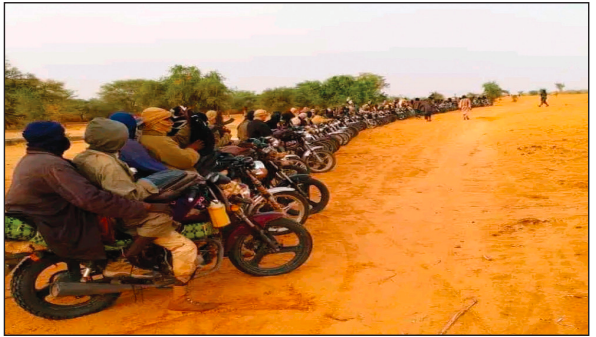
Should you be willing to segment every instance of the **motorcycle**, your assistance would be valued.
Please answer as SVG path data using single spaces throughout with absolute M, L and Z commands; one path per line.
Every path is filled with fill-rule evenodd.
M 305 131 L 299 130 L 285 130 L 284 137 L 280 137 L 274 134 L 274 137 L 279 139 L 279 147 L 283 152 L 298 155 L 313 173 L 319 173 L 331 171 L 337 164 L 335 156 L 332 152 L 325 150 L 323 146 L 313 146 L 310 141 L 312 136 L 305 134 Z
M 173 204 L 173 218 L 182 224 L 177 230 L 196 244 L 205 264 L 195 277 L 207 275 L 218 270 L 224 257 L 228 257 L 238 270 L 253 276 L 273 276 L 291 272 L 306 262 L 312 251 L 313 239 L 305 227 L 277 212 L 246 215 L 243 206 L 252 202 L 247 191 L 229 193 L 219 187 L 229 185 L 231 180 L 221 174 L 213 173 L 203 177 L 182 171 L 165 171 L 147 177 L 160 188 L 160 194 L 149 198 L 147 202 L 168 202 Z M 130 275 L 110 278 L 102 275 L 107 261 L 80 261 L 58 256 L 50 251 L 42 249 L 45 244 L 32 221 L 22 214 L 7 214 L 5 216 L 5 240 L 19 241 L 27 246 L 31 243 L 36 244 L 30 251 L 15 255 L 22 258 L 12 270 L 11 294 L 19 306 L 33 315 L 54 320 L 69 319 L 102 311 L 112 305 L 124 291 L 170 286 L 173 278 L 171 252 L 140 237 L 132 236 L 117 226 L 112 236 L 103 238 L 108 261 L 117 259 L 123 254 L 133 266 L 153 270 L 157 276 L 150 278 L 140 278 Z M 281 261 L 282 255 L 290 255 L 289 259 Z
M 293 188 L 285 186 L 278 186 L 267 189 L 260 181 L 259 177 L 266 175 L 266 170 L 262 161 L 254 161 L 252 157 L 238 156 L 233 156 L 222 152 L 217 159 L 216 171 L 227 171 L 227 176 L 232 180 L 236 179 L 247 185 L 252 192 L 256 196 L 246 209 L 247 214 L 251 215 L 258 212 L 269 211 L 275 211 L 284 213 L 289 218 L 294 220 L 299 223 L 304 224 L 307 220 L 310 214 L 310 208 L 308 200 Z M 247 152 L 253 151 L 247 148 Z
M 330 195 L 327 186 L 322 182 L 305 173 L 288 174 L 287 170 L 284 170 L 281 161 L 285 156 L 276 151 L 274 147 L 269 144 L 266 139 L 260 141 L 252 138 L 247 145 L 253 150 L 246 153 L 257 161 L 255 163 L 262 163 L 264 167 L 259 164 L 260 170 L 254 172 L 258 173 L 257 178 L 260 179 L 263 185 L 270 189 L 277 187 L 291 187 L 303 196 L 308 202 L 310 206 L 310 214 L 320 213 L 328 204 Z

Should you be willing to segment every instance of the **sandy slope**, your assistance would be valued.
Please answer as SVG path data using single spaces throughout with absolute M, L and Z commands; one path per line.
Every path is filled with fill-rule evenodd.
M 241 274 L 226 260 L 221 271 L 207 278 L 193 282 L 193 298 L 224 303 L 220 309 L 206 313 L 178 313 L 165 310 L 170 290 L 145 291 L 143 301 L 127 293 L 109 310 L 87 317 L 67 321 L 51 322 L 28 315 L 10 299 L 6 299 L 6 333 L 48 334 L 256 334 L 278 333 L 323 334 L 379 333 L 437 334 L 452 315 L 475 297 L 479 302 L 455 323 L 448 333 L 461 334 L 574 334 L 588 333 L 588 95 L 565 95 L 550 98 L 551 107 L 538 109 L 536 97 L 524 97 L 517 103 L 506 102 L 494 107 L 473 110 L 471 121 L 462 121 L 458 112 L 435 116 L 432 124 L 420 119 L 407 120 L 364 132 L 337 153 L 339 164 L 333 172 L 319 175 L 332 191 L 332 202 L 323 213 L 312 217 L 307 224 L 315 239 L 315 248 L 311 259 L 297 271 L 280 277 L 256 278 Z M 10 153 L 5 164 L 15 165 Z

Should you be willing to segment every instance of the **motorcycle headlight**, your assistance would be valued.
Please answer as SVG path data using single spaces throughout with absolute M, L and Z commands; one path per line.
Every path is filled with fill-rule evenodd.
M 258 179 L 262 179 L 266 177 L 268 173 L 268 172 L 263 162 L 259 161 L 255 161 L 254 164 L 255 164 L 255 168 L 251 171 Z
M 279 147 L 280 145 L 280 141 L 276 139 L 272 141 L 272 146 L 275 147 Z

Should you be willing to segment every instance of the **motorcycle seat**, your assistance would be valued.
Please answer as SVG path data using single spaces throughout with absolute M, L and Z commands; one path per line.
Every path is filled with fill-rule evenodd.
M 253 149 L 248 148 L 231 145 L 229 146 L 225 146 L 220 148 L 219 151 L 223 153 L 226 153 L 231 154 L 235 156 L 250 154 L 251 150 Z
M 204 178 L 197 173 L 175 170 L 171 171 L 177 171 L 177 173 L 172 175 L 168 180 L 162 177 L 155 177 L 148 180 L 161 182 L 160 186 L 158 186 L 160 189 L 159 193 L 146 198 L 144 201 L 150 203 L 162 203 L 171 202 L 177 199 L 187 189 L 191 186 L 204 181 Z M 144 179 L 152 177 L 150 176 Z M 162 178 L 162 180 L 158 179 Z

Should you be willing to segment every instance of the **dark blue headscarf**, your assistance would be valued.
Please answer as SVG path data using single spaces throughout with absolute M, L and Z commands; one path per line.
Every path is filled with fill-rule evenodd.
M 123 111 L 120 111 L 113 114 L 109 117 L 109 119 L 120 122 L 124 124 L 125 124 L 128 129 L 129 133 L 129 139 L 134 139 L 136 134 L 137 125 L 137 121 L 136 120 L 132 115 L 128 113 Z
M 140 177 L 142 177 L 168 169 L 164 164 L 152 157 L 150 155 L 145 147 L 135 140 L 137 125 L 137 121 L 130 113 L 120 111 L 115 113 L 110 116 L 110 119 L 116 121 L 123 123 L 127 128 L 129 132 L 129 139 L 124 146 L 120 150 L 120 159 L 130 166 L 137 169 Z
M 64 152 L 70 148 L 70 140 L 66 137 L 64 128 L 60 123 L 52 121 L 36 121 L 27 125 L 22 134 L 27 143 L 28 148 L 37 149 L 47 151 L 55 154 L 61 156 Z

